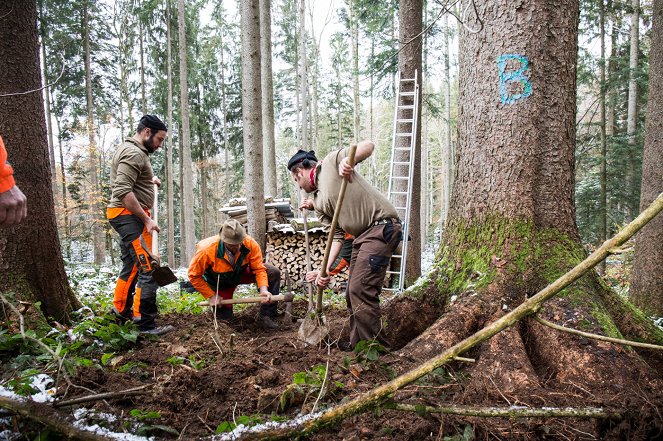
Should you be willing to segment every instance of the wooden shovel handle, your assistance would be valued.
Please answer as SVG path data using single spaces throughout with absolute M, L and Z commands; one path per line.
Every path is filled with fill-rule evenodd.
M 331 223 L 326 245 L 324 257 L 321 266 L 320 274 L 322 278 L 327 276 L 327 266 L 334 234 L 337 225 L 341 207 L 345 196 L 347 184 L 348 183 L 347 179 L 343 179 L 340 189 L 338 198 Z M 318 286 L 316 311 L 318 315 L 322 313 L 322 294 L 324 288 Z M 354 167 L 354 163 L 357 145 L 353 144 L 350 149 L 348 159 L 349 165 Z

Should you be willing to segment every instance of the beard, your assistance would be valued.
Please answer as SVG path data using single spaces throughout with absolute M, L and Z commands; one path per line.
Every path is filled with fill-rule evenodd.
M 150 153 L 152 153 L 156 150 L 154 144 L 154 137 L 155 133 L 151 133 L 150 137 L 142 143 L 147 148 Z

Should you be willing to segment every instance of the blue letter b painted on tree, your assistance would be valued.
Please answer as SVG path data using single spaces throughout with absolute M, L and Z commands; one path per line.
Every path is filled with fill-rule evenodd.
M 527 71 L 529 62 L 526 56 L 516 54 L 503 54 L 497 58 L 499 74 L 501 103 L 506 104 L 513 104 L 517 101 L 529 97 L 532 92 L 531 81 L 523 74 Z M 508 89 L 508 85 L 515 82 L 522 84 L 522 92 L 515 94 L 510 93 Z M 520 67 L 515 70 L 507 71 L 507 62 L 510 60 L 515 60 L 520 63 Z

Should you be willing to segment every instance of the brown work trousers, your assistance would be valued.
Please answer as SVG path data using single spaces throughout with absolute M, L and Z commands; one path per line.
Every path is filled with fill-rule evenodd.
M 379 294 L 381 293 L 390 258 L 402 238 L 402 225 L 397 223 L 389 223 L 372 226 L 354 240 L 351 260 L 349 269 L 350 273 L 346 295 L 347 305 L 350 311 L 350 342 L 353 348 L 360 340 L 370 340 L 375 339 L 388 349 L 390 348 L 381 319 Z

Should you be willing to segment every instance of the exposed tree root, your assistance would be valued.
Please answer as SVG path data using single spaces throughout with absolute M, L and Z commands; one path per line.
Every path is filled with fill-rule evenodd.
M 65 420 L 58 415 L 54 409 L 47 405 L 28 401 L 19 401 L 0 396 L 0 407 L 7 409 L 14 413 L 43 425 L 63 434 L 69 439 L 74 439 L 86 441 L 107 441 L 112 440 L 112 438 L 100 435 L 92 432 L 79 429 L 71 425 L 71 423 Z

